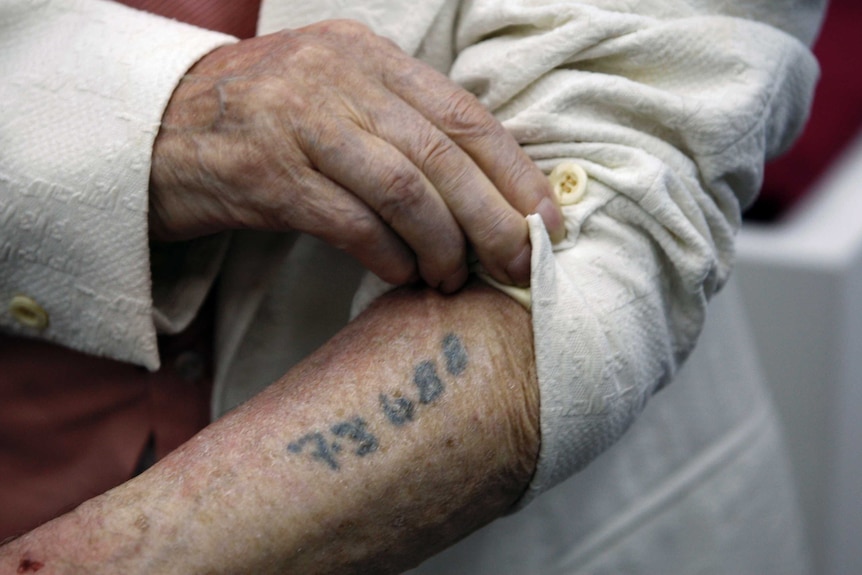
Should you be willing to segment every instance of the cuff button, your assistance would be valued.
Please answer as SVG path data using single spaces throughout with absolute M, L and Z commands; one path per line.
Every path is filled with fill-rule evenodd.
M 43 307 L 31 298 L 23 295 L 16 295 L 11 300 L 9 304 L 9 312 L 16 321 L 23 326 L 30 328 L 41 330 L 46 328 L 49 323 L 49 316 Z
M 549 176 L 549 179 L 561 206 L 576 204 L 582 200 L 586 191 L 587 175 L 584 169 L 576 163 L 572 162 L 563 162 L 555 167 Z

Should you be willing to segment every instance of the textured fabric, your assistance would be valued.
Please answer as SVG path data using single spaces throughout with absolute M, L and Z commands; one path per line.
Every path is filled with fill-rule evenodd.
M 616 1 L 566 2 L 514 0 L 435 1 L 416 4 L 389 0 L 297 2 L 272 0 L 261 7 L 261 31 L 301 25 L 329 17 L 356 17 L 474 92 L 500 118 L 540 166 L 548 171 L 564 159 L 580 162 L 590 177 L 585 200 L 565 210 L 569 236 L 557 249 L 550 248 L 540 222 L 532 218 L 534 331 L 541 391 L 542 452 L 530 497 L 584 466 L 621 437 L 652 394 L 668 382 L 697 341 L 707 301 L 726 280 L 732 261 L 732 238 L 739 221 L 739 209 L 754 197 L 762 175 L 762 159 L 785 148 L 804 121 L 817 68 L 804 43 L 815 37 L 819 5 L 814 1 Z M 220 305 L 218 390 L 213 405 L 219 412 L 268 383 L 273 374 L 289 367 L 293 358 L 270 355 L 264 362 L 257 333 L 268 333 L 270 349 L 290 347 L 302 333 L 296 325 L 280 330 L 281 315 L 264 313 L 297 294 L 312 297 L 311 285 L 326 286 L 327 270 L 312 270 L 299 291 L 289 269 L 277 265 L 303 247 L 309 256 L 333 251 L 308 239 L 237 233 L 226 259 Z M 135 297 L 124 315 L 103 313 L 93 300 L 86 301 L 40 336 L 154 367 L 152 311 L 148 297 L 144 219 L 119 212 L 109 217 L 125 216 L 123 242 L 91 241 L 79 249 L 130 267 L 124 279 L 99 276 L 91 265 L 69 283 L 91 275 Z M 29 201 L 50 219 L 64 210 L 53 203 L 54 192 L 29 193 L 30 181 L 56 178 L 44 156 L 1 181 L 16 226 L 5 253 L 12 253 L 46 235 L 21 218 L 17 205 Z M 5 67 L 37 42 L 20 42 L 34 22 L 29 3 L 19 0 L 2 5 L 2 62 Z M 45 21 L 62 21 L 71 5 L 79 27 L 98 31 L 114 12 L 99 2 L 56 1 L 43 6 Z M 8 257 L 0 260 L 0 296 L 42 281 L 41 267 Z M 780 464 L 749 474 L 743 490 L 721 480 L 705 493 L 715 493 L 714 507 L 737 507 L 755 478 L 784 480 Z M 3 136 L 30 102 L 27 89 L 3 85 Z M 218 44 L 222 39 L 159 20 L 166 31 L 149 37 L 183 38 L 180 46 Z M 158 105 L 136 100 L 133 112 L 157 118 L 183 66 L 175 65 L 159 85 Z M 642 544 L 657 535 L 685 540 L 687 523 L 668 522 L 658 531 L 631 523 Z M 105 32 L 90 54 L 100 65 L 129 41 Z M 718 515 L 685 503 L 684 491 L 660 473 L 678 505 L 674 512 L 715 519 Z M 126 142 L 138 159 L 147 157 L 152 133 L 138 123 Z M 604 481 L 627 486 L 623 471 L 593 476 L 594 464 L 581 473 L 598 494 Z M 110 174 L 117 168 L 109 154 L 87 154 L 87 173 Z M 698 429 L 698 420 L 668 430 L 668 442 L 683 441 Z M 53 291 L 37 294 L 48 308 L 64 301 L 67 293 L 48 280 Z M 665 471 L 674 463 L 661 446 L 653 445 L 654 466 Z M 100 197 L 96 179 L 75 181 L 82 197 Z M 159 55 L 157 49 L 125 62 L 149 70 Z M 129 183 L 130 202 L 146 194 L 143 177 Z M 324 338 L 344 322 L 335 315 L 315 333 Z M 103 130 L 123 125 L 122 118 L 102 111 Z M 170 52 L 187 67 L 194 61 L 191 49 Z M 763 432 L 765 451 L 776 454 L 775 432 Z M 4 145 L 3 169 L 32 156 L 19 151 L 8 162 Z M 56 116 L 67 84 L 57 79 Z M 631 563 L 651 545 L 631 546 Z M 776 514 L 787 500 L 782 497 L 766 505 Z M 722 558 L 713 556 L 708 571 L 721 571 Z M 755 373 L 740 374 L 746 384 L 757 387 Z M 16 330 L 6 316 L 0 316 L 3 329 Z M 49 47 L 55 34 L 37 37 Z M 242 276 L 251 270 L 264 272 L 260 278 Z M 767 545 L 751 564 L 771 553 Z M 718 350 L 720 363 L 735 359 Z M 657 565 L 656 551 L 643 565 Z M 15 78 L 34 78 L 16 69 Z M 102 326 L 123 326 L 114 334 Z
M 635 573 L 691 575 L 701 573 L 737 575 L 808 573 L 800 519 L 777 420 L 759 376 L 751 339 L 742 316 L 738 290 L 733 281 L 714 299 L 699 346 L 673 382 L 650 402 L 629 433 L 578 474 L 536 499 L 530 506 L 495 523 L 422 565 L 414 575 L 447 575 L 455 573 L 486 575 Z
M 147 222 L 147 195 L 151 149 L 163 110 L 180 76 L 203 54 L 234 39 L 98 0 L 68 0 L 38 3 L 15 1 L 0 3 L 0 101 L 5 102 L 0 117 L 0 231 L 0 329 L 13 334 L 37 337 L 85 352 L 155 368 L 159 367 L 151 290 Z M 47 310 L 51 324 L 41 332 L 20 326 L 6 310 L 6 302 L 18 293 L 29 295 Z
M 130 478 L 145 446 L 152 441 L 153 454 L 157 459 L 179 446 L 208 424 L 212 355 L 211 314 L 205 314 L 180 336 L 159 339 L 159 355 L 168 364 L 154 374 L 134 365 L 77 352 L 35 338 L 0 336 L 0 510 L 0 540 L 29 529 Z M 200 302 L 189 301 L 198 290 L 192 284 L 201 276 L 212 278 L 216 270 L 197 270 L 201 265 L 218 264 L 220 244 L 203 240 L 153 252 L 153 271 L 157 279 L 153 299 L 171 309 L 155 311 L 155 326 L 176 334 L 190 322 Z M 259 8 L 253 3 L 193 2 L 148 2 L 146 8 L 174 18 L 198 18 L 196 24 L 252 36 Z M 180 267 L 182 279 L 171 278 Z
M 748 203 L 758 190 L 763 157 L 785 148 L 804 120 L 817 67 L 804 45 L 786 33 L 754 21 L 707 14 L 709 6 L 683 3 L 640 4 L 637 13 L 580 3 L 505 2 L 427 3 L 420 10 L 380 0 L 366 4 L 317 3 L 291 13 L 267 2 L 261 14 L 271 28 L 302 25 L 317 19 L 347 15 L 357 17 L 450 74 L 499 116 L 537 162 L 548 170 L 565 158 L 580 161 L 590 176 L 587 199 L 565 210 L 569 236 L 546 269 L 534 268 L 534 301 L 548 301 L 546 318 L 567 318 L 567 329 L 551 329 L 534 322 L 542 395 L 561 399 L 542 403 L 543 451 L 534 487 L 543 490 L 579 468 L 620 436 L 654 390 L 665 384 L 696 341 L 706 302 L 728 275 L 740 206 Z M 12 138 L 4 123 L 4 166 L 8 203 L 7 218 L 23 230 L 13 230 L 4 267 L 3 295 L 34 292 L 38 301 L 76 303 L 51 310 L 52 325 L 41 337 L 121 359 L 155 365 L 154 333 L 147 282 L 144 210 L 146 156 L 156 123 L 113 147 L 139 155 L 122 163 L 112 156 L 89 171 L 105 178 L 59 173 L 59 161 L 48 162 L 36 129 Z M 98 226 L 83 217 L 63 220 L 77 235 L 71 251 L 84 257 L 112 253 L 108 261 L 81 267 L 81 274 L 53 281 L 57 266 L 27 265 L 18 248 L 53 238 L 28 221 L 67 212 L 44 205 L 90 193 L 114 211 Z M 86 3 L 97 26 L 108 15 L 134 20 L 129 27 L 161 26 L 160 38 L 184 32 L 183 46 L 209 46 L 230 40 L 100 3 Z M 4 44 L 4 63 L 25 80 L 40 71 L 21 64 L 44 37 L 33 32 L 31 42 Z M 18 3 L 7 4 L 5 26 L 11 39 L 36 26 L 33 17 L 14 16 Z M 48 19 L 55 26 L 85 19 L 85 7 L 69 0 Z M 128 193 L 116 202 L 117 187 L 103 182 L 117 165 L 129 166 Z M 81 194 L 67 195 L 26 182 L 76 180 Z M 163 94 L 143 109 L 159 112 L 182 67 L 176 64 L 171 82 L 161 78 Z M 787 0 L 772 16 L 787 12 L 797 21 L 807 6 Z M 84 111 L 105 99 L 88 91 L 72 90 L 79 98 Z M 22 102 L 21 81 L 3 85 L 10 102 Z M 64 250 L 44 248 L 41 257 L 57 260 Z M 138 231 L 118 233 L 110 227 L 115 221 Z M 7 316 L 0 316 L 3 328 L 21 332 Z M 27 177 L 29 164 L 51 178 Z M 196 51 L 183 52 L 186 66 Z M 33 217 L 10 217 L 29 210 Z M 175 49 L 167 63 L 180 60 Z M 120 122 L 103 122 L 116 131 Z M 68 156 L 68 166 L 83 162 Z M 248 325 L 251 309 L 240 321 Z M 102 297 L 101 307 L 88 300 Z
M 623 435 L 654 392 L 668 383 L 697 341 L 708 300 L 726 281 L 732 265 L 734 235 L 738 229 L 740 208 L 751 203 L 761 184 L 764 159 L 785 150 L 805 122 L 818 68 L 806 45 L 786 32 L 740 16 L 758 16 L 744 1 L 732 5 L 730 18 L 708 3 L 641 3 L 626 9 L 615 3 L 497 1 L 474 0 L 450 9 L 443 5 L 433 21 L 421 13 L 401 14 L 405 30 L 428 27 L 416 53 L 445 71 L 495 113 L 541 167 L 549 172 L 562 161 L 574 160 L 590 175 L 585 200 L 564 208 L 568 239 L 552 248 L 538 218 L 531 218 L 533 326 L 541 399 L 542 445 L 538 469 L 525 502 L 581 469 Z M 815 4 L 787 1 L 768 14 L 774 23 L 810 41 L 819 22 Z M 268 25 L 275 27 L 296 25 L 342 13 L 336 3 L 319 3 Z M 378 2 L 371 2 L 365 22 L 409 51 L 415 44 L 415 36 L 395 33 L 379 21 Z M 363 18 L 363 9 L 354 4 L 350 15 Z M 780 9 L 795 10 L 783 22 Z

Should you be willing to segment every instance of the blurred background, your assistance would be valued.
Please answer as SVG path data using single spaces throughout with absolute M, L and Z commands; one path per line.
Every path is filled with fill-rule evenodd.
M 815 51 L 823 70 L 809 126 L 795 147 L 786 155 L 769 165 L 759 201 L 747 211 L 738 246 L 737 275 L 750 315 L 759 356 L 785 426 L 813 561 L 813 574 L 862 574 L 862 353 L 862 3 L 857 0 L 832 0 Z

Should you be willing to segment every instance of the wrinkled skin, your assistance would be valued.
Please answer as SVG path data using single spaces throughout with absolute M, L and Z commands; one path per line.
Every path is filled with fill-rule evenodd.
M 200 60 L 178 86 L 169 104 L 155 145 L 151 181 L 150 235 L 157 240 L 179 240 L 239 228 L 308 232 L 349 253 L 386 281 L 399 284 L 419 279 L 444 291 L 455 291 L 466 281 L 468 245 L 489 273 L 503 283 L 523 285 L 529 282 L 530 252 L 525 214 L 540 212 L 553 238 L 564 235 L 562 218 L 547 180 L 498 121 L 474 97 L 425 64 L 406 55 L 399 48 L 354 21 L 328 21 L 295 31 L 286 31 L 219 48 Z

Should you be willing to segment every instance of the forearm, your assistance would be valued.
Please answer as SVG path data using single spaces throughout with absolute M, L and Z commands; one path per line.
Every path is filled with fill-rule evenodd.
M 401 290 L 385 297 L 316 353 L 259 396 L 216 423 L 144 475 L 9 545 L 3 551 L 2 574 L 33 560 L 42 564 L 45 572 L 89 572 L 217 573 L 344 572 L 397 572 L 417 562 L 505 512 L 518 498 L 531 477 L 538 449 L 538 403 L 529 315 L 505 296 L 484 287 L 472 287 L 451 298 L 428 291 Z

